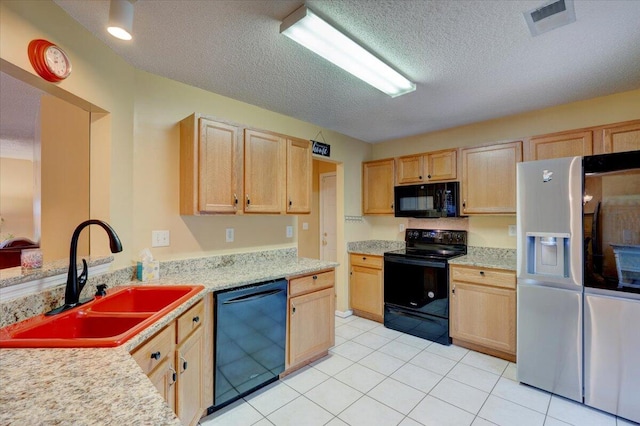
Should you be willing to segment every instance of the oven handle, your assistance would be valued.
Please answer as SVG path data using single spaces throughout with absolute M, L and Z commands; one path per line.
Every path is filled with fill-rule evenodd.
M 432 267 L 437 268 L 447 268 L 447 262 L 442 262 L 422 260 L 411 259 L 407 258 L 385 257 L 384 260 L 386 262 L 411 265 Z

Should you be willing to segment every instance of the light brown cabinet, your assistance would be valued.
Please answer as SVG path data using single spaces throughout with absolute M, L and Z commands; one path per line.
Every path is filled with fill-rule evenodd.
M 284 164 L 286 157 L 286 140 L 280 135 L 253 130 L 245 129 L 244 146 L 244 211 L 248 213 L 280 213 L 285 211 L 285 177 L 286 171 Z
M 394 215 L 394 159 L 385 159 L 362 163 L 363 170 L 362 171 L 363 192 L 362 197 L 362 210 L 364 215 Z
M 496 269 L 457 265 L 450 265 L 450 334 L 455 344 L 510 360 L 515 362 L 516 348 L 516 278 L 514 272 Z
M 522 141 L 478 147 L 461 149 L 462 165 L 462 180 L 461 184 L 462 200 L 462 214 L 468 215 L 481 214 L 516 214 L 516 164 L 522 161 Z
M 396 184 L 400 185 L 409 184 L 416 184 L 426 182 L 450 180 L 456 179 L 457 173 L 457 150 L 453 149 L 445 150 L 400 157 L 396 158 Z
M 525 161 L 531 161 L 574 156 L 585 156 L 593 154 L 593 138 L 591 129 L 578 131 L 564 132 L 530 138 L 528 142 L 528 149 L 525 156 Z
M 609 153 L 624 152 L 640 150 L 640 120 L 626 122 L 605 126 L 594 130 L 594 143 L 597 153 Z
M 286 181 L 287 201 L 287 213 L 298 214 L 306 214 L 311 212 L 312 172 L 312 163 L 311 142 L 306 140 L 287 138 L 287 156 L 286 160 L 287 166 Z
M 132 351 L 132 356 L 159 391 L 169 406 L 173 409 L 184 425 L 196 425 L 208 405 L 205 375 L 212 370 L 212 365 L 207 366 L 207 362 L 212 363 L 212 359 L 205 348 L 205 330 L 211 326 L 206 319 L 204 300 L 200 301 L 179 317 L 141 345 Z
M 383 322 L 383 257 L 379 256 L 354 253 L 350 255 L 350 306 L 355 315 L 370 319 L 379 322 Z
M 218 213 L 233 214 L 242 209 L 238 199 L 242 194 L 242 162 L 243 154 L 242 133 L 239 127 L 229 124 L 212 120 L 197 114 L 193 114 L 180 122 L 181 141 L 180 146 L 180 215 L 194 215 Z
M 287 355 L 286 370 L 290 372 L 327 354 L 329 348 L 335 344 L 335 310 L 334 306 L 335 298 L 335 273 L 334 270 L 295 278 L 289 280 L 289 287 L 287 333 Z

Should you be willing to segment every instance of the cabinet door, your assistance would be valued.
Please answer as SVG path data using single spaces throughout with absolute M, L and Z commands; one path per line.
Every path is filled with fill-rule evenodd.
M 396 163 L 397 174 L 396 183 L 399 185 L 420 183 L 424 181 L 424 155 L 413 155 L 411 156 L 406 156 L 397 158 Z
M 334 287 L 291 298 L 289 302 L 289 367 L 294 366 L 326 351 L 335 344 L 334 329 Z
M 176 352 L 176 365 L 178 374 L 176 396 L 176 413 L 183 425 L 195 425 L 203 413 L 204 409 L 203 398 L 203 366 L 202 362 L 204 349 L 202 328 L 200 327 L 187 339 L 178 348 Z
M 602 143 L 603 147 L 603 152 L 607 153 L 624 152 L 636 150 L 640 150 L 640 120 L 632 122 L 605 128 L 601 130 Z
M 199 211 L 205 213 L 236 213 L 239 193 L 237 172 L 241 166 L 238 162 L 239 141 L 239 128 L 217 122 L 200 117 L 200 129 L 199 134 L 200 138 L 199 151 L 199 194 L 198 201 Z
M 350 304 L 352 309 L 372 314 L 376 319 L 381 320 L 383 316 L 383 307 L 382 270 L 354 265 L 351 268 L 350 285 Z
M 394 159 L 387 159 L 363 163 L 363 209 L 363 214 L 394 215 Z
M 522 161 L 522 141 L 474 148 L 466 148 L 461 151 L 462 159 L 462 214 L 487 214 L 516 213 L 516 163 Z
M 515 355 L 516 347 L 516 290 L 505 289 L 457 282 L 453 281 L 451 287 L 450 309 L 451 321 L 451 337 L 509 353 Z
M 445 150 L 426 154 L 426 165 L 427 181 L 455 180 L 457 176 L 457 150 Z
M 244 212 L 261 213 L 279 213 L 284 212 L 286 161 L 286 144 L 284 139 L 277 135 L 245 129 L 244 158 L 244 187 L 245 191 Z
M 553 134 L 549 135 L 534 137 L 529 140 L 529 146 L 527 160 L 530 161 L 556 158 L 578 156 L 592 155 L 593 151 L 592 130 L 583 131 L 568 133 Z
M 287 197 L 287 213 L 298 214 L 311 212 L 312 172 L 312 165 L 311 144 L 309 140 L 291 139 L 287 139 L 287 175 L 286 179 Z
M 175 385 L 177 377 L 173 361 L 173 357 L 166 357 L 160 362 L 155 370 L 147 375 L 171 409 L 175 411 Z

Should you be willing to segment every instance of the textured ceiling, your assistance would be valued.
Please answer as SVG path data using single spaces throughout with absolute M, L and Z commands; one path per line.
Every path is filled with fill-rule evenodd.
M 278 32 L 281 20 L 301 5 L 302 1 L 270 0 L 136 0 L 133 29 L 134 38 L 130 43 L 117 40 L 106 34 L 109 0 L 53 0 L 64 10 L 131 64 L 137 68 L 291 116 L 370 142 L 377 142 L 470 123 L 579 100 L 640 88 L 640 0 L 575 0 L 576 22 L 536 37 L 530 35 L 522 13 L 542 5 L 545 1 L 407 0 L 308 0 L 307 5 L 331 21 L 418 84 L 415 92 L 392 99 L 303 48 Z

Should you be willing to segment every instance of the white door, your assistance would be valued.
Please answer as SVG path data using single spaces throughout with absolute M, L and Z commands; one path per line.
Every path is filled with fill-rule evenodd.
M 336 208 L 336 173 L 324 173 L 320 175 L 320 259 L 327 261 L 336 261 L 337 257 L 336 230 L 337 211 Z

